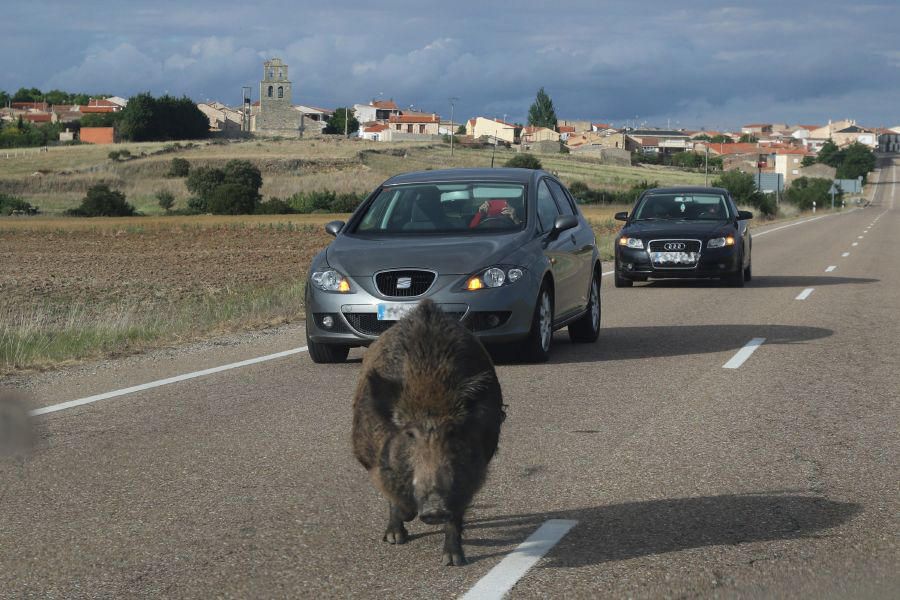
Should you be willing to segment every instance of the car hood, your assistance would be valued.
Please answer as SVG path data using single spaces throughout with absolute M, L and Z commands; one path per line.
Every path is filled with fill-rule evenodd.
M 643 221 L 630 223 L 623 229 L 623 233 L 636 237 L 647 238 L 668 237 L 689 237 L 706 238 L 718 234 L 735 231 L 730 221 L 686 221 L 666 220 L 664 221 Z
M 525 232 L 507 234 L 452 236 L 439 236 L 419 235 L 406 237 L 392 236 L 366 236 L 344 235 L 338 237 L 328 248 L 326 258 L 328 264 L 349 276 L 369 276 L 380 270 L 403 268 L 417 268 L 433 270 L 443 275 L 462 275 L 470 273 L 482 267 L 498 263 L 524 243 L 528 236 Z

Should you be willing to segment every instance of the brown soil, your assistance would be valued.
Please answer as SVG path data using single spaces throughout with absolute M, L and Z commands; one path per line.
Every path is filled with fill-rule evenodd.
M 98 306 L 113 303 L 152 305 L 176 303 L 250 288 L 276 286 L 302 280 L 313 256 L 332 239 L 320 227 L 304 226 L 287 228 L 214 226 L 209 228 L 176 227 L 137 231 L 126 229 L 104 229 L 92 231 L 38 230 L 0 230 L 0 305 L 23 307 L 44 301 L 55 303 L 83 302 Z

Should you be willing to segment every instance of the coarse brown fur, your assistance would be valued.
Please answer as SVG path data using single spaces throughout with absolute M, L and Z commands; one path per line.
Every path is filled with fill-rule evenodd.
M 460 541 L 464 512 L 485 479 L 489 462 L 496 451 L 501 425 L 505 417 L 500 386 L 490 357 L 476 337 L 427 299 L 414 311 L 385 332 L 366 352 L 354 400 L 352 440 L 355 457 L 369 472 L 374 484 L 387 497 L 390 507 L 389 522 L 383 540 L 393 543 L 404 543 L 408 537 L 403 522 L 412 520 L 417 514 L 427 523 L 443 523 L 445 532 L 443 564 L 466 564 Z

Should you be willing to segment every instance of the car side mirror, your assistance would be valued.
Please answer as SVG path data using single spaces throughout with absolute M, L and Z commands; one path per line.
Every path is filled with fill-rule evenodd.
M 623 221 L 627 221 L 628 217 L 628 212 L 616 212 L 614 216 L 615 221 L 616 220 Z
M 573 215 L 561 215 L 556 217 L 553 227 L 550 232 L 550 239 L 556 239 L 562 232 L 575 227 L 578 225 L 578 218 Z
M 753 213 L 749 211 L 738 210 L 738 220 L 746 220 L 753 219 Z
M 345 224 L 345 222 L 339 220 L 335 220 L 330 222 L 325 225 L 325 231 L 331 235 L 336 236 L 341 231 Z

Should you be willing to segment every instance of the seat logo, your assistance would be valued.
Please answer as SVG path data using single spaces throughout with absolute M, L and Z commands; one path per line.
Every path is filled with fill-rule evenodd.
M 664 249 L 667 251 L 680 251 L 686 249 L 687 244 L 682 242 L 669 242 L 664 244 Z
M 398 277 L 396 285 L 396 289 L 411 289 L 412 281 L 411 277 Z

